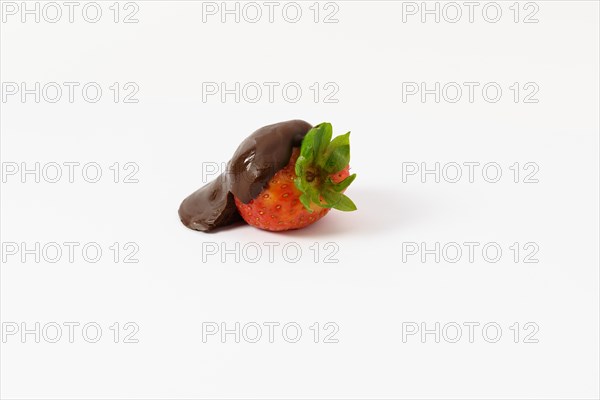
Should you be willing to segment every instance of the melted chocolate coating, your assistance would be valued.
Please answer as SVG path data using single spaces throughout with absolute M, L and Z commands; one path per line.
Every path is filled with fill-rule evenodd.
M 287 165 L 294 147 L 299 147 L 305 135 L 313 127 L 308 123 L 301 120 L 292 120 L 263 127 L 254 132 L 242 142 L 227 165 L 226 170 L 214 180 L 199 189 L 183 200 L 179 209 L 179 215 L 182 222 L 187 228 L 203 231 L 208 231 L 231 224 L 241 219 L 234 201 L 234 196 L 240 199 L 243 203 L 247 203 L 258 196 L 275 173 Z

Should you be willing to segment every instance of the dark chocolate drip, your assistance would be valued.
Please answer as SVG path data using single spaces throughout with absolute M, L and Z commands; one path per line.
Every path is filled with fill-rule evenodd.
M 233 223 L 241 219 L 233 199 L 234 195 L 246 204 L 260 193 L 274 174 L 288 164 L 293 148 L 300 146 L 303 138 L 312 126 L 303 120 L 292 120 L 263 127 L 257 130 L 242 142 L 227 165 L 227 170 L 214 180 L 193 193 L 184 200 L 179 209 L 179 215 L 182 222 L 189 228 L 202 231 L 207 231 Z

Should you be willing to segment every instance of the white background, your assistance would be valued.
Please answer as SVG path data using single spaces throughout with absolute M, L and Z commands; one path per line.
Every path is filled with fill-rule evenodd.
M 11 324 L 81 323 L 71 344 L 66 327 L 58 343 L 18 333 L 1 342 L 1 396 L 12 398 L 599 398 L 598 261 L 599 3 L 538 1 L 537 23 L 523 23 L 523 2 L 519 23 L 513 22 L 512 2 L 499 2 L 503 15 L 498 23 L 487 23 L 478 7 L 470 24 L 466 12 L 457 24 L 402 14 L 402 2 L 338 1 L 337 23 L 314 23 L 311 2 L 301 4 L 303 15 L 299 23 L 286 22 L 278 8 L 272 22 L 220 21 L 219 15 L 203 18 L 201 1 L 138 1 L 137 24 L 113 23 L 112 2 L 102 3 L 103 17 L 98 23 L 87 23 L 76 10 L 74 22 L 20 21 L 20 14 L 7 16 L 1 27 L 1 82 L 42 82 L 98 82 L 105 91 L 97 104 L 85 101 L 78 90 L 73 104 L 64 97 L 56 104 L 11 95 L 1 105 L 1 160 L 5 163 L 96 162 L 103 166 L 101 181 L 90 184 L 77 174 L 74 182 L 36 183 L 32 176 L 6 176 L 1 195 L 2 243 L 97 242 L 104 251 L 98 263 L 63 258 L 57 263 L 5 254 L 1 270 L 1 317 L 4 330 Z M 270 234 L 245 225 L 207 235 L 183 227 L 176 212 L 182 199 L 202 185 L 202 163 L 226 162 L 241 140 L 260 126 L 293 118 L 332 123 L 337 134 L 352 130 L 352 171 L 359 175 L 347 193 L 360 208 L 354 213 L 331 212 L 324 220 L 302 231 Z M 202 82 L 298 82 L 304 93 L 297 103 L 285 101 L 278 90 L 273 104 L 265 97 L 255 103 L 214 96 L 202 102 Z M 428 163 L 497 162 L 503 170 L 499 183 L 488 183 L 477 168 L 473 184 L 464 176 L 457 184 L 418 175 L 402 178 L 403 162 Z M 497 242 L 504 252 L 497 263 L 486 262 L 479 246 L 472 264 L 466 254 L 456 263 L 413 255 L 403 261 L 403 242 L 427 243 Z M 402 102 L 403 83 L 480 82 L 472 104 L 465 93 L 458 103 L 413 96 Z M 202 342 L 202 322 L 236 324 L 279 322 L 272 344 L 265 327 L 259 343 L 215 335 Z M 407 322 L 424 323 L 428 329 L 454 322 L 464 327 L 456 344 L 442 336 L 437 344 L 434 335 L 402 337 Z M 260 261 L 202 253 L 209 241 L 232 248 L 254 242 L 264 249 Z M 110 167 L 114 162 L 139 164 L 138 183 L 114 183 Z M 109 85 L 136 82 L 138 104 L 114 103 Z M 336 82 L 338 103 L 313 102 L 312 83 Z M 513 183 L 511 164 L 537 163 L 537 183 Z M 109 245 L 136 242 L 138 263 L 114 262 Z M 111 324 L 137 323 L 136 343 L 114 343 Z M 512 243 L 537 243 L 536 263 L 513 262 Z M 536 103 L 514 102 L 512 83 L 537 83 Z M 89 344 L 82 336 L 80 326 L 95 321 L 104 331 L 100 341 Z M 296 343 L 287 343 L 280 328 L 289 321 L 301 325 L 303 337 Z M 482 99 L 480 87 L 496 81 L 504 91 L 498 103 Z M 301 247 L 303 256 L 297 263 L 287 262 L 280 251 L 288 242 Z M 489 344 L 480 327 L 492 321 L 502 328 L 501 339 Z M 337 324 L 336 343 L 322 343 L 327 321 Z M 527 321 L 538 327 L 534 343 L 523 343 Z M 325 263 L 325 244 L 337 246 L 336 263 Z M 264 242 L 276 242 L 274 261 L 270 263 Z M 471 344 L 465 322 L 479 322 Z M 317 344 L 309 327 L 319 321 L 321 333 Z M 518 344 L 510 326 L 520 323 Z M 311 244 L 322 249 L 315 262 Z

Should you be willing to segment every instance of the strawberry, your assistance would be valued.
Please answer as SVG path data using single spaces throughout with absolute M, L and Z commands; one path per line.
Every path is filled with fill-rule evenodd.
M 247 223 L 261 229 L 272 231 L 280 231 L 303 228 L 317 221 L 327 214 L 331 208 L 346 211 L 356 210 L 355 204 L 343 193 L 355 178 L 357 174 L 349 175 L 350 150 L 349 143 L 350 132 L 332 139 L 332 126 L 328 123 L 322 123 L 309 131 L 304 138 L 300 148 L 294 147 L 288 164 L 274 175 L 259 195 L 245 204 L 235 196 L 234 200 L 240 214 Z

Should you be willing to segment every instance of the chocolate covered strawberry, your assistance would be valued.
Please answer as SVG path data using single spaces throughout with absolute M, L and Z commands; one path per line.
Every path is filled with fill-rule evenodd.
M 270 231 L 279 231 L 303 228 L 315 222 L 328 213 L 331 208 L 346 211 L 356 210 L 356 205 L 343 193 L 355 178 L 356 174 L 349 175 L 350 148 L 349 139 L 350 132 L 332 139 L 332 126 L 328 123 L 322 123 L 308 131 L 302 140 L 301 147 L 294 147 L 288 164 L 274 174 L 262 191 L 247 203 L 242 202 L 238 197 L 233 197 L 239 213 L 248 224 Z

